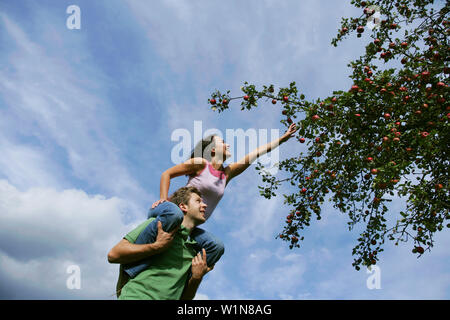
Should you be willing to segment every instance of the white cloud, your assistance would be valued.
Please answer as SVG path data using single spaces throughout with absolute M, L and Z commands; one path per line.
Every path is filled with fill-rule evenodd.
M 2 227 L 0 230 L 1 276 L 7 283 L 26 285 L 30 292 L 24 292 L 23 296 L 32 296 L 33 292 L 42 290 L 42 293 L 53 291 L 53 297 L 69 298 L 73 296 L 94 299 L 107 299 L 108 295 L 113 294 L 118 273 L 118 266 L 107 264 L 107 252 L 132 228 L 122 223 L 123 211 L 128 205 L 124 200 L 112 197 L 108 199 L 100 195 L 91 196 L 80 190 L 65 190 L 60 192 L 50 188 L 33 188 L 24 192 L 18 190 L 5 180 L 0 180 L 0 219 Z M 82 290 L 68 290 L 65 284 L 69 276 L 66 272 L 68 266 L 73 264 L 81 267 Z M 10 298 L 6 292 L 4 298 Z
M 38 144 L 33 155 L 41 161 L 48 162 L 47 168 L 53 166 L 55 170 L 61 170 L 61 159 L 54 159 L 55 145 L 63 149 L 64 155 L 73 176 L 86 182 L 89 186 L 100 188 L 106 192 L 132 198 L 138 201 L 149 198 L 147 192 L 141 188 L 123 163 L 122 156 L 109 134 L 112 112 L 111 104 L 106 97 L 106 89 L 102 84 L 106 83 L 106 79 L 93 63 L 83 40 L 72 42 L 61 38 L 55 43 L 47 41 L 55 37 L 52 24 L 40 23 L 42 33 L 41 40 L 33 39 L 21 29 L 19 25 L 4 14 L 0 14 L 0 20 L 5 28 L 10 45 L 9 50 L 15 53 L 8 56 L 8 68 L 0 70 L 0 92 L 7 107 L 2 110 L 6 117 L 16 121 L 15 126 L 3 124 L 3 129 L 13 129 L 8 132 L 9 138 L 16 143 L 19 137 L 32 136 Z M 27 184 L 20 175 L 21 168 L 18 163 L 8 162 L 5 175 L 12 181 L 17 181 L 22 186 Z M 25 156 L 25 148 L 15 147 L 16 153 L 21 152 Z M 34 181 L 30 179 L 26 187 L 33 186 Z M 13 152 L 4 150 L 6 154 L 14 156 Z M 66 173 L 58 172 L 60 179 Z M 7 142 L 0 147 L 8 148 Z M 53 180 L 49 179 L 48 184 L 53 184 Z M 60 41 L 68 45 L 67 49 Z
M 0 152 L 2 156 L 0 158 L 0 173 L 15 185 L 22 189 L 28 188 L 30 186 L 49 186 L 60 187 L 60 179 L 56 177 L 54 173 L 51 173 L 54 168 L 48 161 L 48 158 L 36 147 L 11 143 L 9 140 L 0 138 Z M 2 127 L 0 123 L 0 128 Z

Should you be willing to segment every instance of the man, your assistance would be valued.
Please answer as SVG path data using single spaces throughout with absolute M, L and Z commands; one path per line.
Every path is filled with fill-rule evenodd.
M 151 266 L 131 279 L 121 288 L 121 279 L 119 279 L 118 287 L 119 291 L 118 295 L 119 299 L 147 299 L 164 300 L 193 299 L 204 275 L 211 270 L 206 264 L 206 253 L 204 249 L 200 255 L 195 248 L 196 242 L 188 238 L 194 228 L 206 221 L 204 214 L 206 205 L 202 200 L 200 192 L 194 187 L 184 187 L 177 190 L 171 197 L 171 202 L 178 206 L 184 215 L 180 226 L 168 232 L 164 231 L 161 222 L 158 218 L 150 218 L 126 235 L 108 254 L 108 262 L 113 263 L 127 264 L 151 257 L 152 261 Z M 141 232 L 152 228 L 158 231 L 155 242 L 147 244 L 134 244 Z M 125 276 L 120 267 L 121 277 Z

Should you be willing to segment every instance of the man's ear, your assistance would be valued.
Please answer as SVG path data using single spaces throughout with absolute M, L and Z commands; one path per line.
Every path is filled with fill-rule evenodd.
M 187 211 L 187 205 L 183 203 L 181 203 L 180 202 L 179 207 L 183 212 L 184 213 L 188 212 Z

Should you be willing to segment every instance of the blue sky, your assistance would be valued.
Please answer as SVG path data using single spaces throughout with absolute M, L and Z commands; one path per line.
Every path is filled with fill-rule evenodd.
M 241 112 L 239 106 L 220 114 L 211 111 L 206 102 L 213 90 L 230 91 L 237 97 L 245 80 L 258 86 L 272 84 L 281 88 L 293 81 L 309 99 L 328 96 L 335 90 L 347 90 L 351 85 L 347 63 L 364 53 L 364 42 L 370 40 L 367 32 L 360 40 L 353 36 L 335 48 L 330 43 L 338 28 L 341 17 L 359 15 L 361 11 L 350 6 L 347 1 L 316 0 L 300 1 L 137 1 L 5 1 L 0 4 L 0 299 L 113 299 L 119 265 L 108 264 L 106 257 L 108 250 L 146 217 L 147 208 L 158 199 L 160 174 L 172 165 L 171 153 L 177 142 L 170 137 L 177 128 L 193 133 L 195 121 L 201 121 L 203 130 L 215 128 L 225 133 L 227 129 L 283 129 L 279 107 L 265 102 L 252 112 Z M 436 246 L 419 260 L 411 254 L 412 244 L 395 246 L 389 242 L 380 258 L 381 289 L 368 290 L 366 282 L 370 274 L 363 268 L 358 272 L 353 269 L 351 252 L 359 231 L 348 232 L 347 218 L 328 205 L 324 207 L 322 221 L 315 221 L 305 233 L 302 249 L 290 250 L 285 243 L 275 239 L 289 211 L 281 196 L 268 200 L 261 197 L 257 187 L 261 179 L 251 166 L 246 172 L 229 184 L 224 197 L 204 227 L 225 241 L 226 252 L 213 271 L 207 275 L 198 291 L 196 299 L 446 299 L 450 298 L 449 235 L 446 231 L 436 235 Z M 81 30 L 69 30 L 66 26 L 68 5 L 78 5 L 81 10 Z M 80 266 L 82 288 L 69 290 L 66 285 L 69 265 Z M 297 154 L 305 147 L 291 140 L 278 149 L 280 159 Z M 186 184 L 186 177 L 172 180 L 170 192 Z M 402 200 L 394 199 L 391 210 L 395 213 L 405 206 Z

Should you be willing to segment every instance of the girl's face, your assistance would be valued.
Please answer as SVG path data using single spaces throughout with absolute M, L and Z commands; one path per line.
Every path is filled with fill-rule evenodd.
M 229 150 L 230 145 L 225 143 L 223 139 L 217 136 L 215 136 L 215 145 L 214 150 L 216 154 L 216 155 L 221 154 L 223 155 L 224 159 L 228 158 L 232 155 L 231 154 Z

